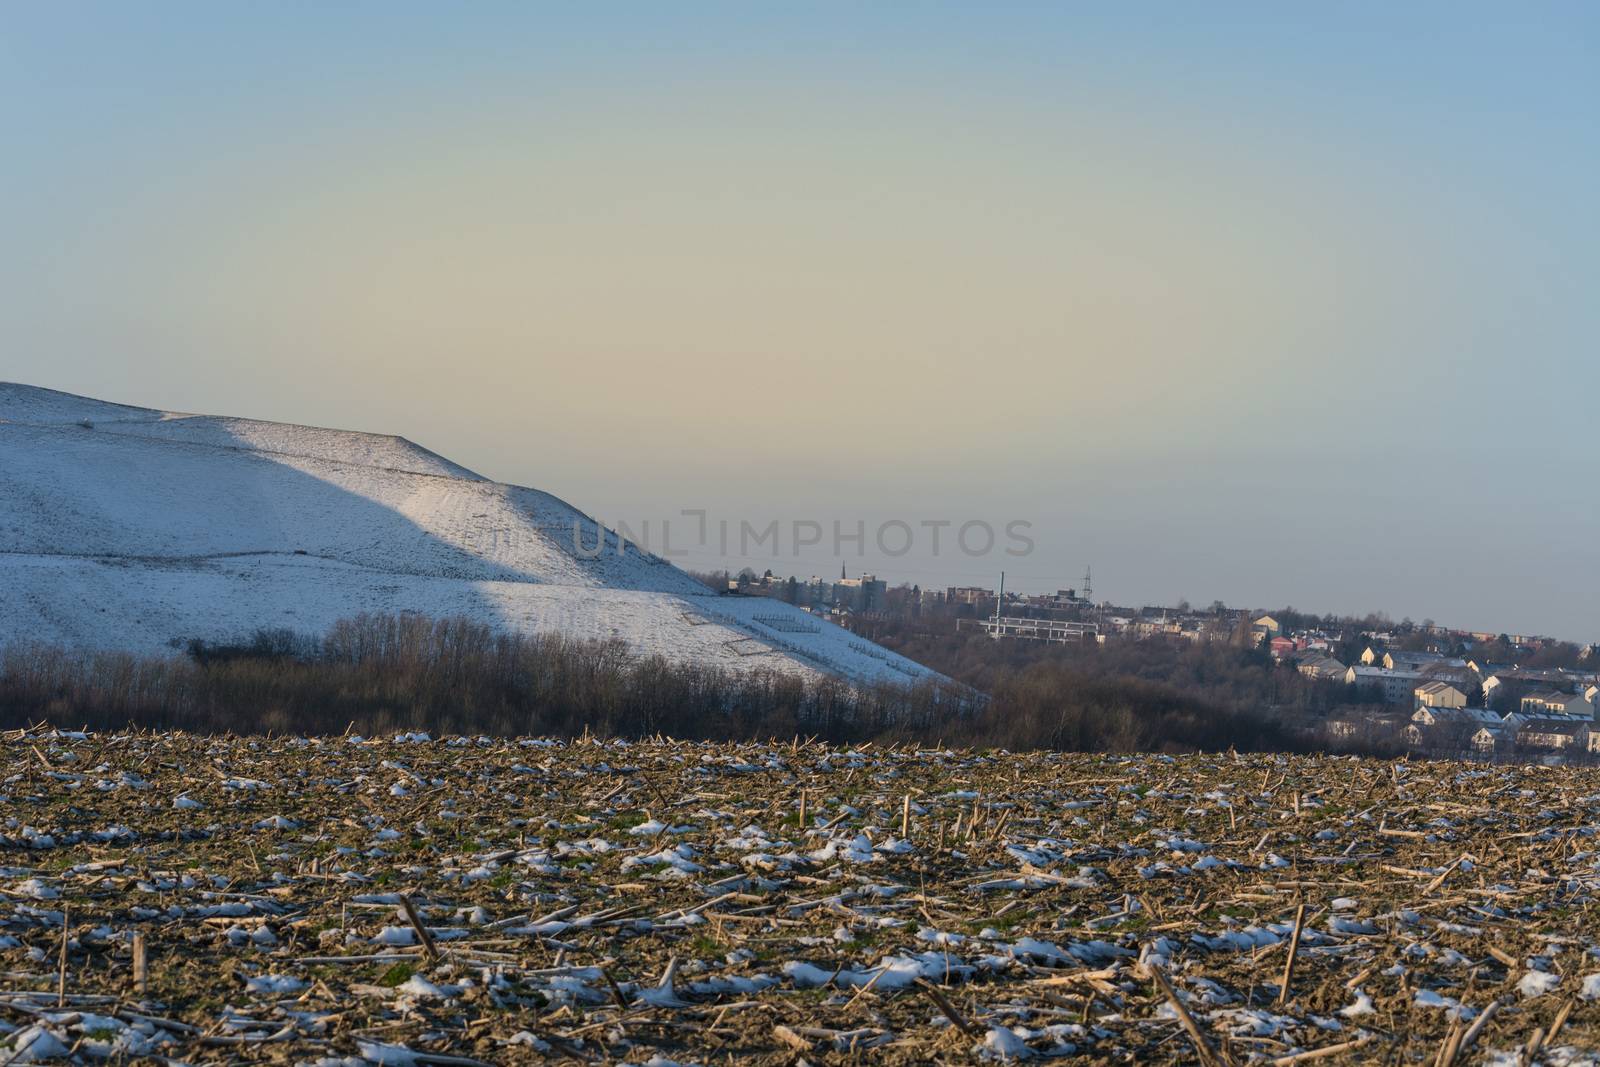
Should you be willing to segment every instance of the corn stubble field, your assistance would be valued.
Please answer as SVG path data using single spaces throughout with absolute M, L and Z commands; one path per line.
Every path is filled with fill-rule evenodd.
M 70 734 L 38 729 L 4 738 L 0 811 L 0 1062 L 546 1063 L 961 1063 L 1058 1057 L 1104 1063 L 1589 1063 L 1600 1044 L 1595 906 L 1600 775 L 1584 770 L 1278 756 L 1113 756 L 751 744 L 396 738 L 219 738 L 160 733 Z

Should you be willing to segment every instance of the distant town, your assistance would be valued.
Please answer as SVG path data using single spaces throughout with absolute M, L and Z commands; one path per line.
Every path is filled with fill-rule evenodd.
M 1217 602 L 1199 610 L 1190 605 L 1127 607 L 1093 599 L 1090 572 L 1079 587 L 1037 595 L 971 585 L 928 589 L 915 585 L 894 585 L 868 572 L 851 578 L 843 567 L 837 579 L 782 577 L 750 570 L 696 575 L 727 595 L 772 597 L 881 638 L 883 623 L 982 635 L 996 641 L 1080 646 L 1143 641 L 1198 645 L 1221 644 L 1257 651 L 1273 667 L 1291 670 L 1332 692 L 1314 726 L 1332 747 L 1364 751 L 1401 749 L 1427 755 L 1542 759 L 1554 763 L 1600 757 L 1600 649 L 1545 636 L 1455 628 L 1429 620 L 1394 622 L 1381 615 L 1353 618 L 1309 615 L 1292 610 L 1243 610 Z

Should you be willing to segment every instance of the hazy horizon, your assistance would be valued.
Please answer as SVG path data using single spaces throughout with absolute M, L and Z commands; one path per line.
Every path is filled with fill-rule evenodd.
M 1600 229 L 1592 188 L 1600 174 L 1600 11 L 1580 4 L 1354 6 L 1319 11 L 1240 3 L 1206 10 L 911 6 L 588 10 L 487 4 L 456 10 L 404 4 L 233 8 L 175 3 L 145 10 L 99 5 L 16 9 L 0 42 L 0 111 L 10 150 L 0 177 L 0 377 L 123 403 L 401 434 L 486 476 L 546 490 L 609 522 L 674 519 L 686 508 L 739 522 L 1029 521 L 1031 555 L 845 554 L 847 566 L 910 582 L 1072 588 L 1092 564 L 1097 595 L 1127 603 L 1210 602 L 1424 618 L 1462 627 L 1595 640 L 1600 508 L 1596 487 Z M 727 557 L 711 547 L 674 562 L 837 574 L 838 552 Z

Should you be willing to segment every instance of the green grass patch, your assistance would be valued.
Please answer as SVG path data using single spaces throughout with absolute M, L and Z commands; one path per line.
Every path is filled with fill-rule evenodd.
M 399 986 L 415 975 L 416 971 L 415 967 L 408 963 L 397 963 L 388 968 L 378 979 L 376 984 L 386 988 L 394 988 Z

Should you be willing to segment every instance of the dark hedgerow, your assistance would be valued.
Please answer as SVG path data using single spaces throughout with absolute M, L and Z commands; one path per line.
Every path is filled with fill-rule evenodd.
M 774 671 L 738 673 L 632 654 L 621 642 L 576 640 L 557 635 L 512 636 L 463 619 L 430 620 L 419 616 L 364 615 L 338 623 L 322 638 L 266 630 L 239 644 L 189 644 L 187 656 L 157 657 L 15 645 L 0 650 L 0 728 L 15 728 L 44 720 L 61 726 L 111 729 L 131 726 L 204 732 L 317 734 L 421 729 L 439 733 L 573 736 L 584 733 L 722 740 L 815 735 L 836 744 L 882 739 L 1030 748 L 1101 750 L 1279 749 L 1297 747 L 1296 738 L 1264 717 L 1221 709 L 1157 684 L 1080 678 L 1069 671 L 1027 671 L 999 678 L 990 697 L 957 685 L 854 686 L 829 676 L 806 679 Z

